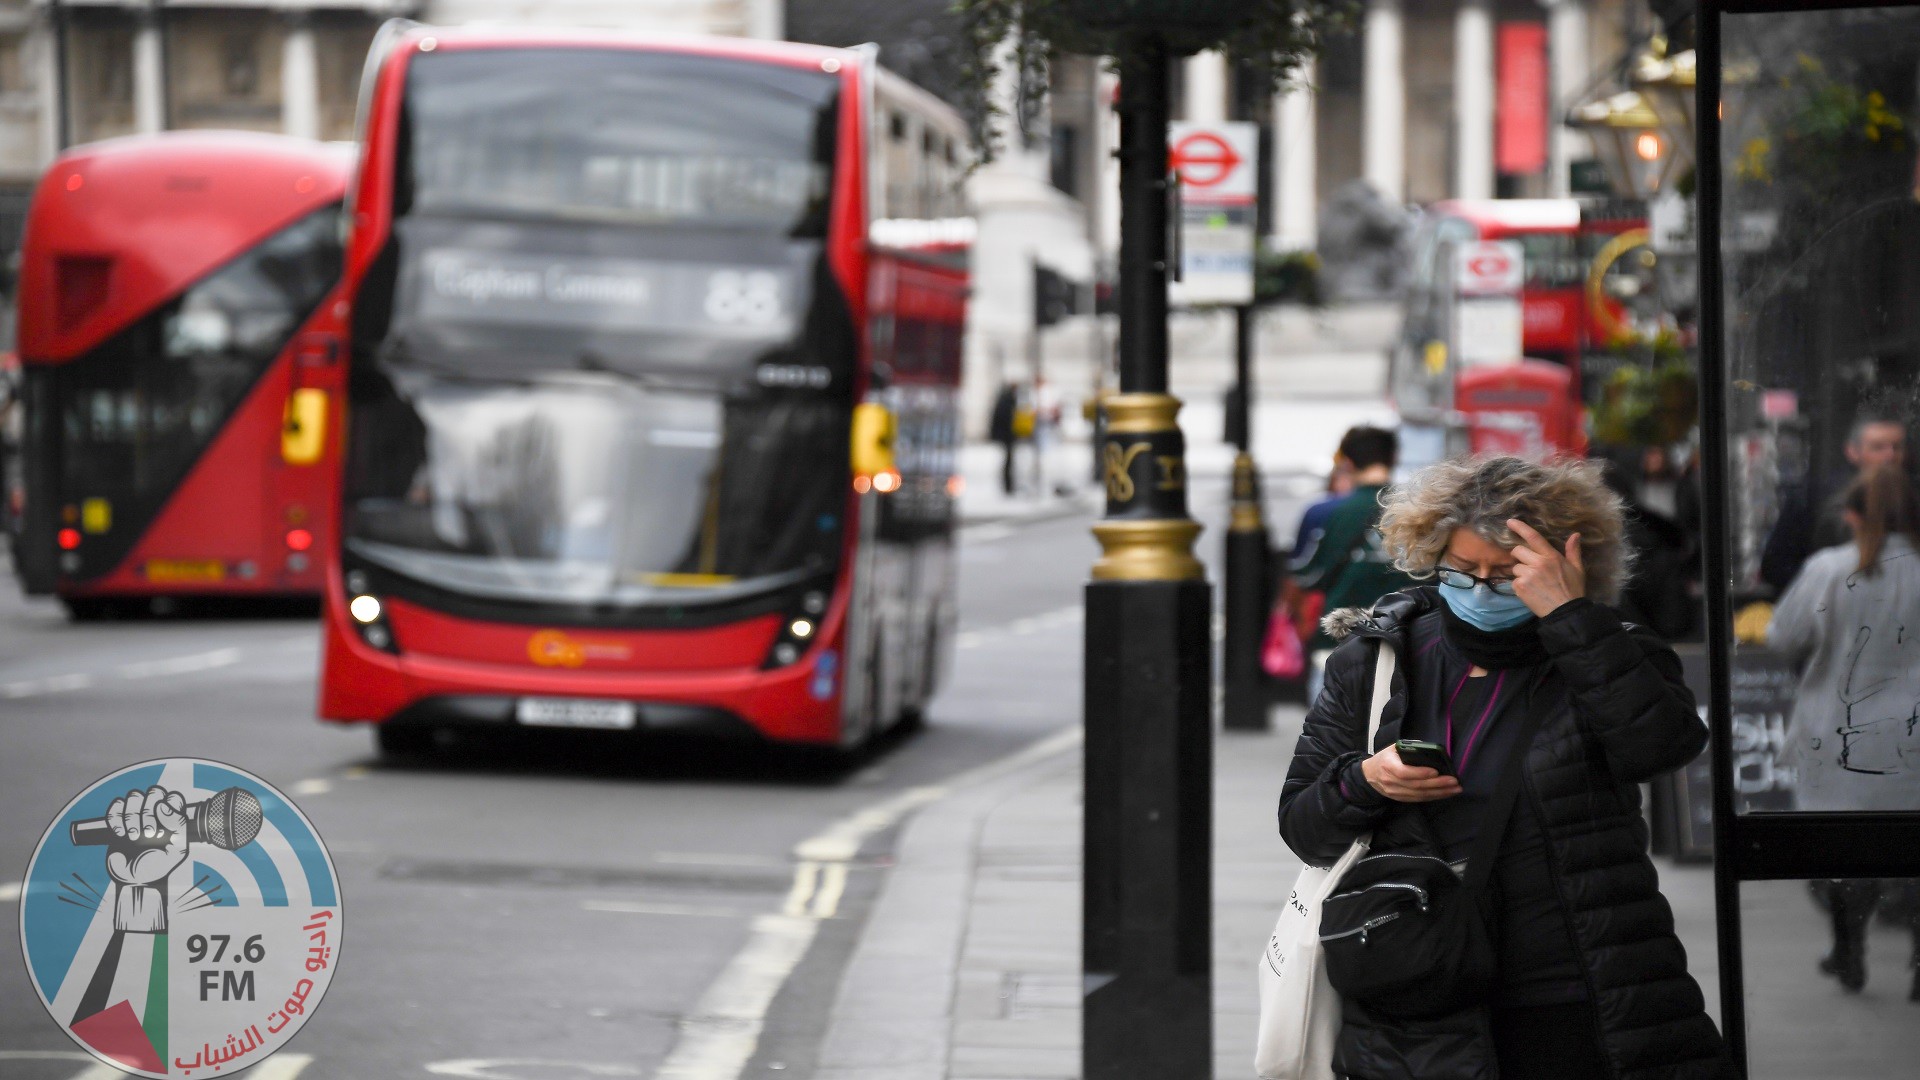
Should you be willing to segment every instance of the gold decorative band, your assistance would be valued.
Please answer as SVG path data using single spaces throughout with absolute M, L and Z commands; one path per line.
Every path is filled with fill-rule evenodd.
M 1258 495 L 1257 470 L 1250 454 L 1241 451 L 1235 458 L 1233 468 L 1230 532 L 1238 533 L 1255 532 L 1264 529 L 1262 506 Z
M 1182 405 L 1180 400 L 1167 394 L 1145 393 L 1130 393 L 1107 396 L 1102 403 L 1108 418 L 1107 431 L 1114 434 L 1147 434 L 1178 430 L 1175 418 Z
M 1091 575 L 1094 580 L 1149 581 L 1199 580 L 1205 576 L 1202 564 L 1192 555 L 1191 549 L 1202 528 L 1198 523 L 1187 519 L 1156 519 L 1128 520 L 1103 520 L 1093 525 L 1093 531 L 1103 549 L 1103 555 L 1093 566 Z

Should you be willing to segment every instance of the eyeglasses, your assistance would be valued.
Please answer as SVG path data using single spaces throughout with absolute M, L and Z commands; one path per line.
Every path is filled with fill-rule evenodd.
M 1514 578 L 1493 579 L 1481 578 L 1467 572 L 1446 566 L 1438 566 L 1436 573 L 1441 584 L 1460 589 L 1472 589 L 1478 584 L 1484 584 L 1494 593 L 1504 596 L 1516 596 Z

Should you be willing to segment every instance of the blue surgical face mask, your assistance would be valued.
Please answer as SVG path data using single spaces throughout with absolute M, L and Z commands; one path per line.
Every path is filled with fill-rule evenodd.
M 1499 595 L 1484 584 L 1476 584 L 1471 590 L 1444 586 L 1437 590 L 1453 613 L 1472 626 L 1485 631 L 1499 631 L 1514 628 L 1536 617 L 1520 597 Z

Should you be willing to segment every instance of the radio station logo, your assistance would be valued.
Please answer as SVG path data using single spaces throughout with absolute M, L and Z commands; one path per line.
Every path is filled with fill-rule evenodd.
M 143 1077 L 223 1077 L 260 1063 L 297 1033 L 324 994 L 338 961 L 344 919 L 335 872 L 319 836 L 295 805 L 263 780 L 230 766 L 205 760 L 174 758 L 137 764 L 100 780 L 67 805 L 40 840 L 29 865 L 20 906 L 22 948 L 32 982 L 53 1019 L 82 1047 L 109 1065 Z

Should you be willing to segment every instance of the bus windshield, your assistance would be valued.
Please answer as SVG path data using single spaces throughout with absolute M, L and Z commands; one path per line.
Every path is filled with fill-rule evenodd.
M 708 57 L 635 50 L 554 48 L 448 52 L 415 57 L 409 74 L 391 242 L 356 297 L 345 525 L 349 555 L 402 578 L 473 598 L 570 607 L 584 618 L 618 621 L 620 609 L 754 596 L 829 571 L 837 562 L 848 481 L 847 442 L 856 349 L 850 311 L 824 259 L 838 81 L 821 73 Z
M 837 78 L 818 72 L 696 55 L 630 50 L 526 49 L 449 52 L 416 56 L 409 71 L 407 101 L 412 143 L 411 210 L 428 213 L 469 213 L 659 225 L 740 226 L 793 236 L 821 237 L 826 225 Z

